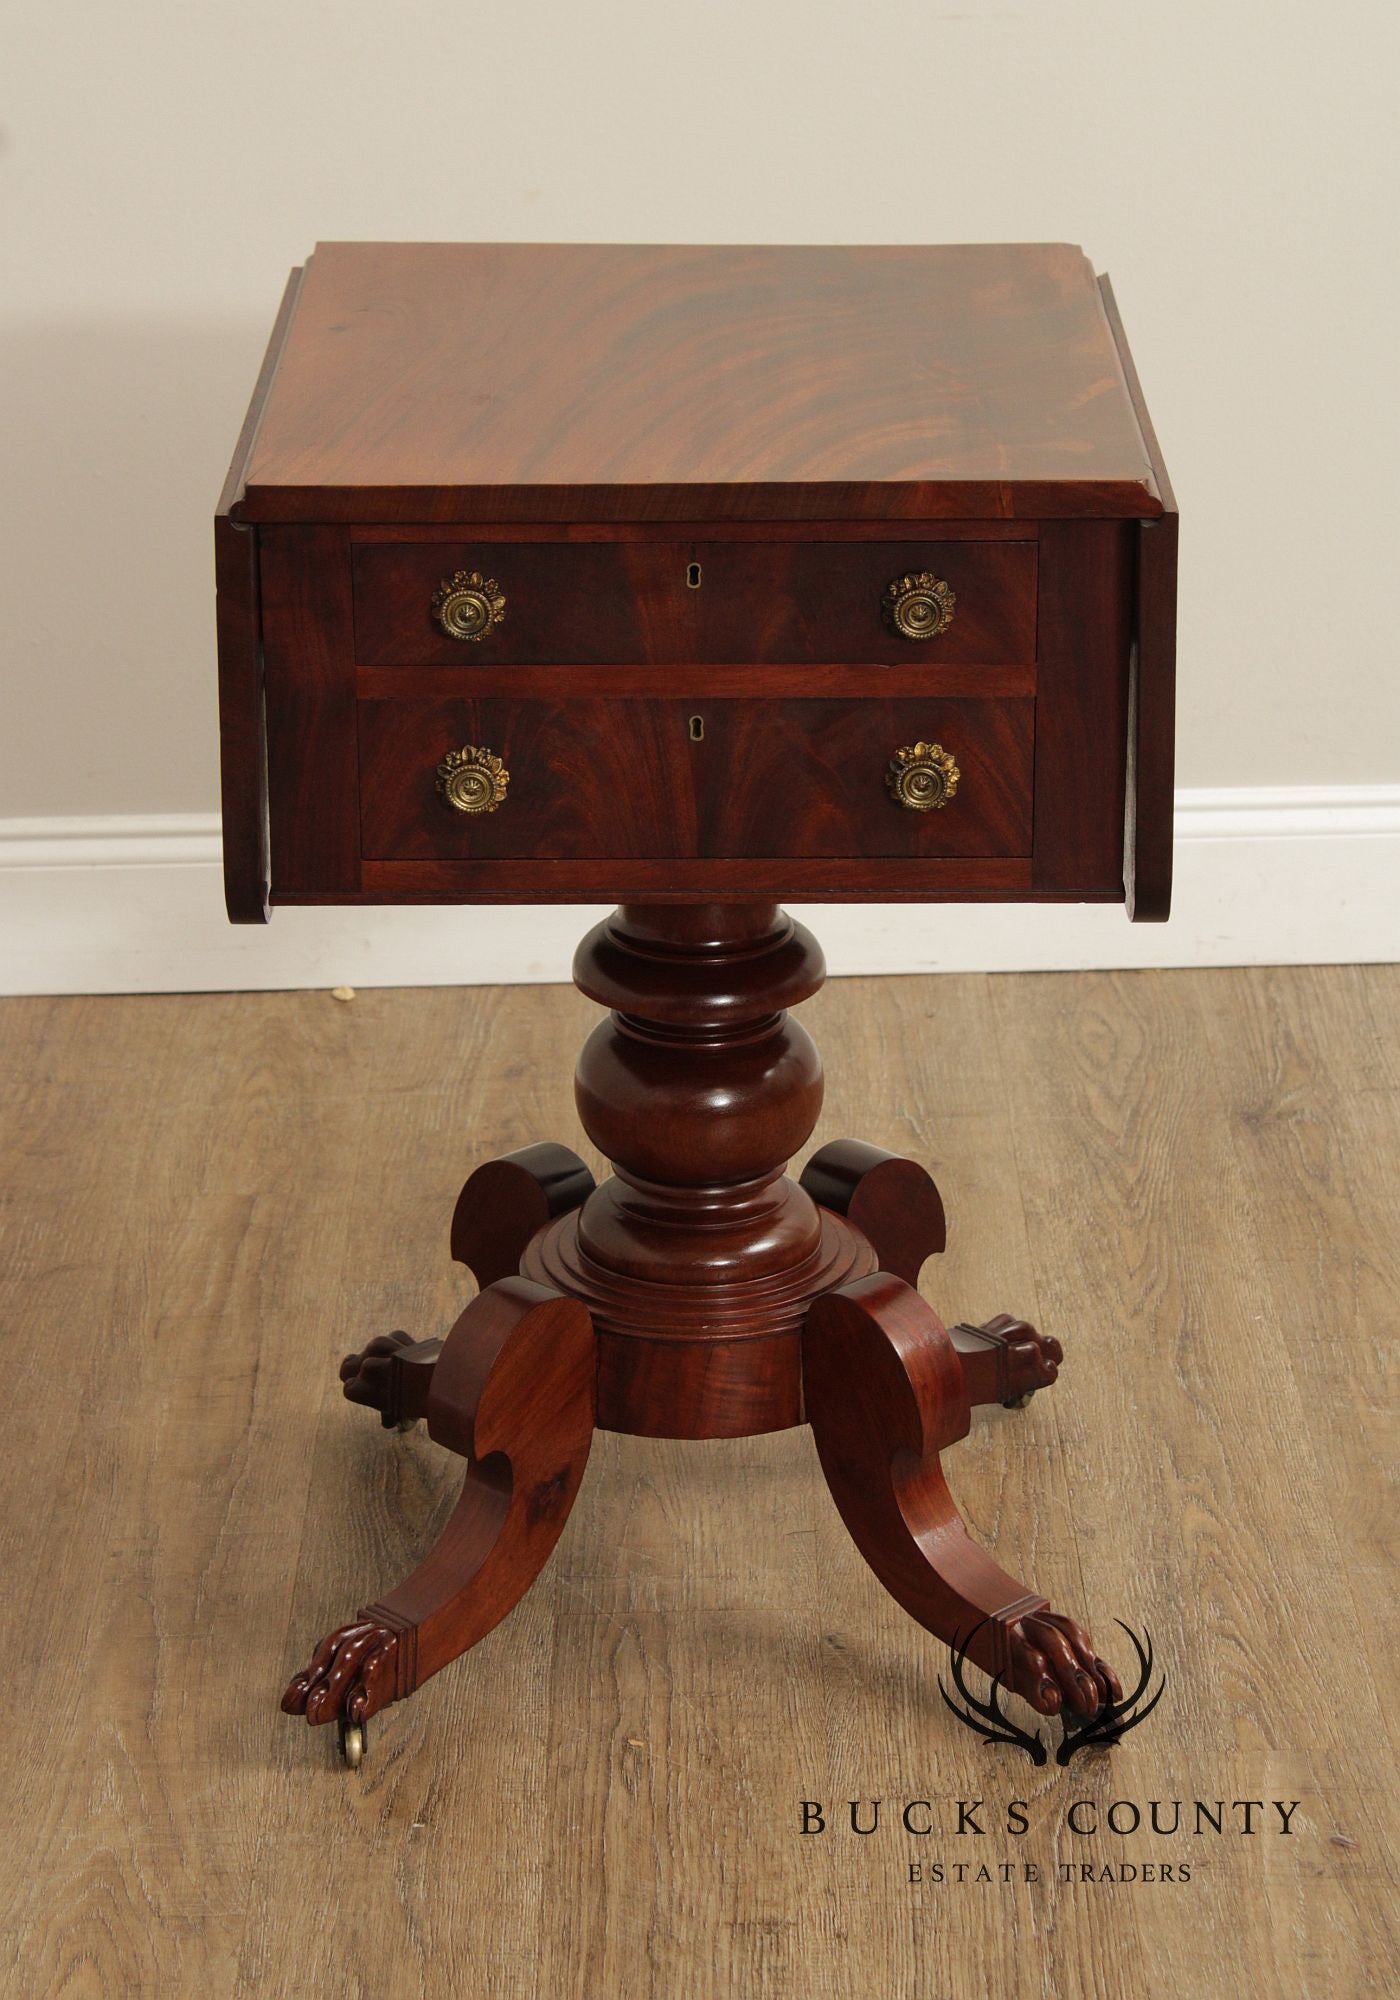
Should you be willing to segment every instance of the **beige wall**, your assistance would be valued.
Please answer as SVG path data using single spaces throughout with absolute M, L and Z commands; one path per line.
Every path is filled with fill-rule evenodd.
M 1400 780 L 1395 623 L 1396 516 L 1395 33 L 1393 0 L 1351 5 L 1056 4 L 696 4 L 309 0 L 8 0 L 0 61 L 4 254 L 0 815 L 204 811 L 216 803 L 209 517 L 286 271 L 320 237 L 860 241 L 1078 239 L 1113 277 L 1183 508 L 1181 783 L 1189 787 Z

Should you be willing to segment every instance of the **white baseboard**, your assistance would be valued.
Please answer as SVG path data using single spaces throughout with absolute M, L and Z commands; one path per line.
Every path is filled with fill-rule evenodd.
M 217 815 L 165 815 L 0 821 L 0 993 L 150 992 L 532 982 L 567 980 L 574 944 L 597 913 L 581 907 L 324 908 L 277 911 L 269 927 L 229 927 L 223 916 Z M 1118 906 L 825 905 L 810 912 L 834 974 L 1400 961 L 1400 789 L 1399 785 L 1198 790 L 1177 794 L 1175 914 L 1168 925 L 1130 925 Z

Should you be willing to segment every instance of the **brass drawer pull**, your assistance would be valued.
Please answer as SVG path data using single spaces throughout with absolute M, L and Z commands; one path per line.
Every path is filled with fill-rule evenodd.
M 467 745 L 448 753 L 437 767 L 436 788 L 448 806 L 459 812 L 471 814 L 493 812 L 504 802 L 510 775 L 500 758 L 487 748 Z
M 459 570 L 442 582 L 432 598 L 431 614 L 449 638 L 478 642 L 504 620 L 506 599 L 495 579 L 484 577 L 480 571 Z
M 894 578 L 886 587 L 883 606 L 885 620 L 903 637 L 913 640 L 929 640 L 941 634 L 952 623 L 956 601 L 951 587 L 932 573 L 925 571 Z
M 953 756 L 940 745 L 920 741 L 911 746 L 900 747 L 891 760 L 886 775 L 886 784 L 896 804 L 906 809 L 920 812 L 940 809 L 948 804 L 956 794 L 961 774 Z

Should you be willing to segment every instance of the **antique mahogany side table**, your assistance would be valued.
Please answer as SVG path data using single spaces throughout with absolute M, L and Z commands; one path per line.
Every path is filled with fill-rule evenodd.
M 363 1755 L 365 1721 L 471 1647 L 518 1602 L 547 1559 L 578 1491 L 595 1427 L 668 1438 L 735 1437 L 810 1423 L 835 1505 L 874 1572 L 912 1616 L 1045 1713 L 1092 1714 L 1119 1690 L 1085 1633 L 971 1541 L 945 1483 L 942 1454 L 968 1431 L 973 1404 L 1015 1403 L 1056 1379 L 1059 1343 L 1008 1315 L 949 1329 L 915 1288 L 921 1264 L 944 1245 L 943 1201 L 924 1167 L 849 1138 L 822 1146 L 795 1181 L 784 1170 L 815 1129 L 823 1088 L 816 1048 L 789 1012 L 823 981 L 820 947 L 780 901 L 1120 901 L 1136 921 L 1167 916 L 1171 861 L 1176 513 L 1110 291 L 1075 247 L 759 248 L 326 244 L 290 279 L 216 520 L 225 874 L 230 918 L 262 923 L 273 905 L 616 901 L 578 949 L 575 982 L 608 1012 L 578 1059 L 581 1126 L 615 1169 L 601 1185 L 562 1143 L 534 1143 L 472 1171 L 452 1217 L 451 1248 L 480 1288 L 444 1340 L 382 1333 L 340 1367 L 346 1396 L 464 1456 L 461 1501 L 416 1571 L 323 1640 L 282 1701 L 313 1724 L 336 1720 L 348 1763 Z

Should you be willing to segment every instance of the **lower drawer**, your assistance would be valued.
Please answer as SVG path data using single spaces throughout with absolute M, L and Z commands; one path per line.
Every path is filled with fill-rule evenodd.
M 367 859 L 605 859 L 648 858 L 1026 856 L 1031 852 L 1034 700 L 573 701 L 565 705 L 504 700 L 362 700 L 358 705 L 362 855 Z

